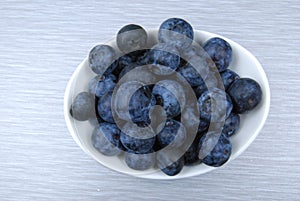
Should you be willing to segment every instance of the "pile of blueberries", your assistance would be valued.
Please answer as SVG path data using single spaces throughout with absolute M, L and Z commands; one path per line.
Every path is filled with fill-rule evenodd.
M 105 44 L 95 46 L 89 53 L 89 66 L 96 75 L 89 83 L 87 92 L 80 92 L 74 99 L 69 112 L 73 118 L 80 121 L 89 120 L 95 128 L 92 134 L 91 141 L 94 148 L 104 155 L 109 156 L 118 156 L 122 154 L 128 167 L 137 170 L 145 170 L 151 168 L 157 168 L 167 175 L 172 176 L 178 174 L 182 169 L 184 165 L 190 166 L 202 163 L 209 166 L 218 167 L 227 162 L 231 154 L 232 145 L 229 138 L 239 130 L 240 114 L 244 114 L 256 107 L 262 99 L 262 91 L 258 83 L 250 78 L 242 78 L 236 73 L 228 68 L 232 60 L 232 49 L 229 43 L 219 37 L 211 38 L 203 44 L 195 44 L 193 27 L 185 20 L 178 18 L 171 18 L 164 21 L 159 28 L 158 35 L 158 40 L 156 44 L 149 44 L 149 36 L 143 27 L 133 24 L 125 25 L 116 35 L 116 48 Z M 195 96 L 197 112 L 185 107 L 192 104 L 185 95 L 185 90 L 182 84 L 177 80 L 171 79 L 173 74 L 179 74 L 190 86 Z M 189 127 L 192 122 L 196 123 L 196 135 L 189 135 Z M 191 141 L 182 152 L 182 147 L 187 138 Z M 224 104 L 216 104 L 222 95 L 224 99 Z M 132 91 L 131 96 L 126 96 L 126 91 Z M 171 152 L 160 151 L 171 147 Z M 114 92 L 117 88 L 120 92 L 118 97 Z M 182 118 L 190 123 L 183 125 Z M 130 81 L 126 81 L 126 75 L 130 75 Z M 156 105 L 160 108 L 153 112 Z M 140 69 L 133 73 L 134 69 Z M 147 68 L 138 68 L 142 66 Z

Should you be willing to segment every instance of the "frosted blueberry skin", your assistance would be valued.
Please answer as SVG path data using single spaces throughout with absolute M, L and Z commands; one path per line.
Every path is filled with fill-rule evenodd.
M 180 105 L 175 96 L 173 93 L 164 87 L 159 85 L 155 85 L 152 91 L 156 99 L 157 104 L 161 105 L 165 110 L 168 117 L 174 117 L 180 114 Z
M 93 94 L 99 98 L 101 97 L 108 92 L 113 91 L 114 87 L 115 87 L 117 78 L 112 74 L 107 75 L 109 76 L 100 76 L 98 75 L 94 77 L 94 78 L 90 80 L 88 87 L 88 91 Z
M 125 155 L 125 162 L 129 168 L 136 170 L 146 170 L 154 166 L 155 164 L 155 153 L 142 154 L 138 154 L 130 152 L 126 152 Z
M 178 18 L 169 18 L 162 23 L 159 28 L 158 39 L 160 43 L 168 43 L 173 44 L 178 48 L 182 49 L 187 48 L 191 45 L 194 37 L 194 32 L 192 26 L 186 21 L 182 19 Z
M 239 115 L 232 112 L 229 116 L 225 121 L 225 124 L 224 124 L 222 132 L 228 137 L 230 137 L 236 133 L 239 128 L 240 122 L 240 117 Z
M 120 50 L 125 53 L 130 52 L 141 49 L 141 48 L 145 48 L 145 47 L 147 43 L 147 34 L 145 30 L 139 25 L 134 24 L 130 24 L 121 28 L 117 34 L 117 45 Z
M 232 59 L 232 49 L 229 43 L 222 39 L 217 37 L 216 37 L 208 40 L 203 46 L 204 49 L 214 62 L 219 71 L 220 72 L 224 71 L 229 65 Z
M 204 85 L 204 81 L 201 76 L 197 71 L 192 65 L 187 63 L 186 65 L 181 67 L 177 69 L 177 72 L 181 74 L 190 85 L 190 86 L 195 87 L 200 85 Z
M 260 85 L 254 80 L 250 78 L 240 78 L 232 83 L 228 90 L 228 94 L 230 95 L 233 105 L 233 110 L 235 113 L 242 114 L 253 109 L 261 102 L 262 96 L 262 91 Z
M 219 135 L 214 133 L 207 133 L 201 137 L 199 143 L 198 147 L 199 153 L 199 158 L 203 160 L 202 161 L 203 163 L 210 166 L 217 167 L 221 166 L 226 163 L 229 159 L 231 154 L 232 146 L 230 141 L 228 137 L 224 134 Z M 217 142 L 216 144 L 214 143 Z
M 227 90 L 234 81 L 240 78 L 240 76 L 236 73 L 233 71 L 229 69 L 225 69 L 220 75 L 221 75 L 222 80 L 225 90 Z
M 90 68 L 91 68 L 93 72 L 99 75 L 108 75 L 113 72 L 118 65 L 118 59 L 117 61 L 118 56 L 116 51 L 111 46 L 107 45 L 97 45 L 90 51 L 88 59 Z
M 151 108 L 156 104 L 156 101 L 154 96 L 151 92 L 150 86 L 143 86 L 133 93 L 133 94 L 130 99 L 129 106 L 129 112 L 132 122 L 137 124 L 138 125 L 149 125 L 150 123 L 149 113 Z
M 123 147 L 120 141 L 120 131 L 116 125 L 115 124 L 105 123 L 100 123 L 99 126 L 94 129 L 91 139 L 93 147 L 99 151 L 101 153 L 107 156 L 115 156 L 120 154 L 124 148 Z
M 175 72 L 175 71 L 180 65 L 180 55 L 179 51 L 174 45 L 166 43 L 160 43 L 152 47 L 147 55 L 146 62 L 149 64 L 154 64 L 151 68 L 155 74 L 160 75 L 169 75 Z
M 182 107 L 180 106 L 184 107 L 185 105 L 186 100 L 185 93 L 183 86 L 178 82 L 173 80 L 161 80 L 155 84 L 151 93 L 155 96 L 157 104 L 162 106 L 164 109 L 168 117 L 175 117 L 180 114 Z
M 198 103 L 200 114 L 201 119 L 202 119 L 207 122 L 217 122 L 222 121 L 223 117 L 224 119 L 228 117 L 232 110 L 233 106 L 231 99 L 228 94 L 221 90 L 216 88 L 210 91 L 206 91 L 203 93 L 201 95 L 198 99 Z M 225 96 L 225 98 L 226 103 L 225 104 L 221 104 L 220 102 Z M 220 104 L 218 105 L 217 106 L 218 101 Z M 214 115 L 211 114 L 214 113 Z
M 200 138 L 200 135 L 197 135 L 194 140 L 193 142 L 185 153 L 184 156 L 184 164 L 187 166 L 192 166 L 197 165 L 201 163 L 201 161 L 198 156 L 199 152 L 198 146 Z
M 88 120 L 91 118 L 96 117 L 95 110 L 95 99 L 94 95 L 88 92 L 80 92 L 75 98 L 71 106 L 70 111 L 71 116 L 77 120 L 82 121 Z
M 157 134 L 156 139 L 157 139 L 159 143 L 161 148 L 163 148 L 169 145 L 173 147 L 179 147 L 184 143 L 187 136 L 186 137 L 186 133 L 185 129 L 181 123 L 175 120 L 171 119 L 167 119 L 164 125 L 160 125 L 160 127 L 163 127 L 159 133 Z
M 174 176 L 180 173 L 184 166 L 184 160 L 182 156 L 181 158 L 169 165 L 164 168 L 161 169 L 161 171 L 165 174 L 169 176 Z
M 98 101 L 97 109 L 98 111 L 99 116 L 105 121 L 111 123 L 115 123 L 115 121 L 113 117 L 111 105 L 112 97 L 112 91 L 110 91 L 102 96 Z

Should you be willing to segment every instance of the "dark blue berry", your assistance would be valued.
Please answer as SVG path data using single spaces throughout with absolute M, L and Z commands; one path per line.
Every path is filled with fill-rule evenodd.
M 182 156 L 180 159 L 175 162 L 172 163 L 164 168 L 161 169 L 162 172 L 169 176 L 174 176 L 180 173 L 183 168 L 184 164 L 184 159 Z
M 222 39 L 217 37 L 209 39 L 207 42 L 206 41 L 203 47 L 204 49 L 208 54 L 214 62 L 219 71 L 220 72 L 224 71 L 229 65 L 232 59 L 232 49 L 229 43 Z
M 227 90 L 232 83 L 236 80 L 240 78 L 238 74 L 233 71 L 229 69 L 225 69 L 221 74 L 221 76 L 224 86 L 225 90 Z
M 131 152 L 136 153 L 142 153 L 140 154 L 148 153 L 152 149 L 155 142 L 155 133 L 148 127 L 141 128 L 134 124 L 130 123 L 126 123 L 124 127 L 122 128 L 122 132 L 120 138 L 121 141 L 124 147 Z
M 203 132 L 208 130 L 210 123 L 210 122 L 204 119 L 201 119 L 200 117 L 199 127 L 198 128 L 198 132 Z
M 177 73 L 178 71 L 185 79 L 190 85 L 191 86 L 193 87 L 205 84 L 201 76 L 197 71 L 191 64 L 188 64 L 184 66 L 177 69 Z
M 148 55 L 147 56 L 147 62 L 150 64 L 154 64 L 152 67 L 154 73 L 158 75 L 168 75 L 174 72 L 179 67 L 180 63 L 180 59 L 179 52 L 175 46 L 165 43 L 160 43 L 162 44 L 158 44 L 151 48 Z
M 233 109 L 235 113 L 241 114 L 251 110 L 255 108 L 260 102 L 262 98 L 262 91 L 260 86 L 255 80 L 248 78 L 240 78 L 232 83 L 228 90 L 228 94 L 229 94 L 232 100 L 233 104 Z
M 240 116 L 238 114 L 232 113 L 231 113 L 228 118 L 227 118 L 223 127 L 222 133 L 223 132 L 226 136 L 230 137 L 235 134 L 238 129 L 239 129 L 240 121 Z
M 136 170 L 145 170 L 150 168 L 154 166 L 155 164 L 155 153 L 142 154 L 138 154 L 129 152 L 126 152 L 125 155 L 125 161 L 128 167 L 129 167 Z
M 113 72 L 115 68 L 116 68 L 118 64 L 117 59 L 117 52 L 111 47 L 107 45 L 97 45 L 90 51 L 89 56 L 89 65 L 93 71 L 95 73 L 101 75 L 107 75 Z
M 194 91 L 197 98 L 198 98 L 206 91 L 208 91 L 207 87 L 205 83 L 202 84 L 198 86 L 193 88 Z
M 129 113 L 132 121 L 137 124 L 141 124 L 148 125 L 150 122 L 149 114 L 150 110 L 156 103 L 155 97 L 154 96 L 151 92 L 151 90 L 149 86 L 143 86 L 133 93 L 133 94 L 130 99 L 129 106 Z
M 184 156 L 184 164 L 187 166 L 191 166 L 196 165 L 201 163 L 201 159 L 200 161 L 198 154 L 199 154 L 198 150 L 199 152 L 198 146 L 200 138 L 200 136 L 196 136 L 196 137 L 193 142 L 185 153 Z
M 93 146 L 96 149 L 101 153 L 107 156 L 114 156 L 120 154 L 123 148 L 122 144 L 120 142 L 120 131 L 116 125 L 114 124 L 104 123 L 100 123 L 99 126 L 94 129 L 93 133 L 91 138 Z
M 77 120 L 82 121 L 84 121 L 94 117 L 96 117 L 95 106 L 95 99 L 94 95 L 88 92 L 80 92 L 75 98 L 71 106 L 70 111 L 71 116 Z
M 218 134 L 209 132 L 201 137 L 198 148 L 199 150 L 199 158 L 202 159 L 202 162 L 207 165 L 215 167 L 223 166 L 222 165 L 227 162 L 230 157 L 232 148 L 231 142 L 227 136 L 223 134 Z
M 96 96 L 100 98 L 101 97 L 108 92 L 113 91 L 114 88 L 116 84 L 116 77 L 112 74 L 107 75 L 109 76 L 95 76 L 91 81 L 90 79 L 89 86 L 89 92 L 96 95 Z
M 228 117 L 230 113 L 232 110 L 232 103 L 230 97 L 223 91 L 219 89 L 215 88 L 215 89 L 208 91 L 206 91 L 199 97 L 198 102 L 200 114 L 201 119 L 206 120 L 204 121 L 211 122 L 209 121 L 215 122 L 222 121 L 222 119 Z M 223 103 L 222 102 L 223 100 L 227 102 Z
M 129 24 L 120 29 L 120 30 L 117 35 L 117 45 L 121 51 L 126 52 L 130 52 L 141 49 L 141 48 L 145 48 L 147 41 L 147 34 L 145 30 L 140 26 L 135 24 Z
M 98 113 L 101 118 L 105 121 L 111 123 L 115 123 L 112 112 L 111 103 L 112 97 L 112 93 L 113 93 L 112 91 L 105 94 L 99 99 L 97 109 L 98 109 Z
M 171 119 L 167 119 L 165 123 L 166 124 L 160 125 L 160 131 L 156 136 L 161 148 L 163 148 L 169 145 L 175 147 L 180 147 L 184 142 L 186 138 L 186 131 L 182 124 L 179 122 L 175 120 Z
M 180 104 L 184 106 L 185 102 L 185 99 L 183 87 L 177 82 L 172 80 L 164 80 L 155 84 L 153 88 L 152 92 L 155 96 L 157 101 L 157 104 L 161 105 L 164 109 L 168 117 L 174 117 L 180 114 Z
M 182 19 L 178 18 L 169 18 L 162 23 L 159 29 L 158 38 L 160 43 L 168 43 L 176 45 L 179 48 L 186 48 L 190 46 L 193 40 L 194 36 L 194 32 L 192 27 L 189 23 Z

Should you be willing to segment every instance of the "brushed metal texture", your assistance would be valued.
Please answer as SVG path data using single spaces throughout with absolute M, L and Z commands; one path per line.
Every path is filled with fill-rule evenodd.
M 300 2 L 295 0 L 272 1 L 268 0 L 254 1 L 243 0 L 239 1 L 224 0 L 220 1 L 180 1 L 176 0 L 154 1 L 117 0 L 109 1 L 46 1 L 2 0 L 0 4 L 0 156 L 0 200 L 16 200 L 20 201 L 47 200 L 204 200 L 299 200 L 300 188 L 300 121 L 300 80 L 299 56 L 300 52 Z M 155 181 L 139 179 L 112 171 L 98 164 L 78 147 L 71 137 L 65 125 L 63 114 L 63 96 L 66 85 L 72 73 L 95 43 L 108 41 L 125 23 L 138 23 L 147 28 L 156 28 L 164 19 L 175 16 L 185 18 L 197 29 L 203 30 L 223 35 L 241 44 L 253 53 L 261 62 L 268 76 L 272 93 L 270 115 L 261 133 L 248 150 L 230 164 L 207 174 L 187 179 L 171 181 Z

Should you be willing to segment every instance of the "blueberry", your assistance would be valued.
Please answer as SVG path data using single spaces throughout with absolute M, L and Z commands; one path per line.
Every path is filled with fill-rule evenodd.
M 102 75 L 107 75 L 111 73 L 116 68 L 118 64 L 117 59 L 117 52 L 111 47 L 107 45 L 97 45 L 90 51 L 89 56 L 89 65 L 93 71 L 94 72 L 97 74 Z
M 100 123 L 100 125 L 94 129 L 93 133 L 91 138 L 93 146 L 96 149 L 101 153 L 107 156 L 112 156 L 119 155 L 121 152 L 123 148 L 122 144 L 120 142 L 120 131 L 116 125 L 114 124 L 104 123 Z
M 190 82 L 191 86 L 195 86 L 199 85 L 203 83 L 202 79 L 206 78 L 210 68 L 214 65 L 210 58 L 200 45 L 193 45 L 188 48 L 180 52 L 181 58 L 185 60 L 186 64 L 183 66 L 184 68 L 186 72 L 185 74 L 182 73 L 182 76 L 187 79 L 188 76 L 188 82 Z
M 147 85 L 140 88 L 135 92 L 134 93 L 130 99 L 129 106 L 129 113 L 133 122 L 137 124 L 141 124 L 146 125 L 150 124 L 150 120 L 149 115 L 150 109 L 155 105 L 156 101 L 154 96 L 151 92 L 151 89 Z
M 205 84 L 204 83 L 204 81 L 201 76 L 197 71 L 191 64 L 188 64 L 184 66 L 177 69 L 177 72 L 181 74 L 189 84 L 193 87 L 201 85 Z
M 130 65 L 135 62 L 133 58 L 127 54 L 122 55 L 121 57 L 119 57 L 118 61 L 118 65 L 113 72 L 115 76 L 116 75 L 118 77 L 121 71 L 126 67 Z
M 202 118 L 204 121 L 211 122 L 209 121 L 215 122 L 222 121 L 222 119 L 228 117 L 230 113 L 232 110 L 232 103 L 230 97 L 223 91 L 217 88 L 212 89 L 214 90 L 206 91 L 199 97 L 198 102 L 201 120 Z M 223 103 L 222 102 L 223 100 L 227 102 Z
M 109 76 L 99 76 L 99 75 L 94 77 L 94 78 L 90 80 L 89 85 L 89 92 L 96 95 L 96 96 L 100 98 L 101 97 L 108 92 L 113 91 L 114 88 L 116 84 L 116 77 L 112 74 L 107 75 Z
M 99 99 L 97 108 L 98 112 L 98 113 L 103 120 L 110 123 L 115 123 L 112 112 L 111 104 L 112 98 L 112 93 L 113 93 L 112 91 L 105 94 Z
M 236 80 L 240 78 L 238 74 L 233 71 L 229 69 L 225 69 L 221 74 L 221 76 L 224 86 L 225 90 L 227 90 L 232 83 Z
M 197 98 L 198 98 L 206 91 L 208 91 L 207 87 L 205 83 L 202 84 L 198 86 L 193 88 L 194 91 Z
M 239 129 L 240 121 L 240 116 L 238 114 L 232 113 L 231 113 L 228 118 L 227 118 L 223 127 L 223 131 L 222 131 L 226 136 L 230 137 L 235 134 L 238 129 Z
M 117 84 L 122 84 L 129 81 L 137 81 L 144 84 L 145 83 L 156 83 L 157 77 L 157 76 L 152 73 L 150 69 L 146 66 L 144 66 L 142 67 L 126 69 L 126 67 L 120 74 L 120 78 L 123 78 L 117 82 L 119 83 Z
M 203 132 L 208 130 L 210 123 L 210 122 L 204 119 L 200 118 L 200 120 L 198 128 L 198 132 Z
M 143 154 L 137 154 L 129 152 L 126 152 L 125 155 L 125 161 L 128 167 L 129 167 L 136 170 L 145 170 L 150 168 L 154 166 L 155 164 L 155 153 Z
M 161 105 L 164 109 L 165 110 L 168 117 L 174 117 L 180 114 L 180 103 L 184 108 L 185 102 L 185 95 L 183 87 L 177 82 L 173 80 L 164 80 L 157 82 L 153 88 L 152 92 L 155 96 L 157 101 L 157 104 Z
M 174 46 L 166 43 L 160 43 L 162 44 L 158 44 L 153 47 L 152 47 L 147 56 L 147 61 L 149 64 L 153 64 L 152 68 L 154 73 L 158 75 L 168 75 L 173 73 L 179 67 L 180 63 L 180 58 L 178 49 Z
M 241 114 L 251 110 L 255 108 L 260 102 L 262 98 L 262 91 L 260 86 L 255 80 L 248 78 L 240 78 L 232 83 L 228 90 L 228 94 L 229 94 L 232 100 L 233 104 L 233 109 L 235 113 Z
M 183 125 L 179 122 L 175 120 L 171 119 L 167 119 L 165 123 L 159 126 L 160 127 L 160 131 L 156 136 L 161 148 L 163 148 L 169 145 L 175 147 L 180 147 L 184 142 L 186 138 L 186 131 Z
M 158 39 L 160 43 L 168 43 L 175 44 L 178 48 L 182 48 L 184 49 L 190 46 L 193 40 L 194 36 L 194 32 L 192 27 L 189 23 L 182 19 L 178 18 L 172 18 L 165 20 L 160 26 L 158 35 Z
M 212 132 L 208 132 L 200 138 L 199 147 L 198 145 L 199 154 L 199 158 L 203 160 L 202 161 L 203 163 L 210 166 L 217 167 L 221 166 L 228 161 L 229 157 L 230 158 L 232 147 L 231 143 L 229 139 L 225 134 L 220 134 L 222 135 Z
M 123 68 L 119 74 L 119 80 L 126 74 L 130 71 L 134 69 L 136 67 L 137 67 L 136 63 L 132 63 L 128 65 Z
M 207 42 L 206 41 L 203 47 L 204 49 L 208 54 L 214 62 L 219 71 L 220 72 L 224 71 L 229 65 L 232 59 L 232 49 L 229 43 L 222 39 L 217 37 L 209 39 Z
M 87 120 L 96 116 L 95 113 L 95 99 L 94 95 L 88 92 L 80 92 L 75 98 L 71 106 L 70 111 L 71 116 L 77 120 L 82 121 L 83 121 Z
M 131 52 L 145 47 L 147 42 L 147 34 L 145 30 L 140 26 L 135 24 L 129 24 L 120 29 L 120 30 L 117 35 L 117 45 L 121 51 L 126 52 Z
M 121 134 L 120 139 L 124 147 L 131 152 L 144 154 L 142 153 L 147 153 L 152 149 L 155 142 L 155 134 L 150 127 L 146 127 L 142 128 L 136 125 L 129 122 L 127 123 L 126 123 L 122 129 L 122 133 Z
M 187 166 L 191 166 L 196 165 L 201 163 L 201 159 L 200 161 L 198 154 L 199 154 L 198 143 L 199 145 L 200 136 L 196 136 L 196 137 L 193 142 L 185 153 L 184 156 L 184 164 Z
M 180 159 L 175 162 L 172 163 L 164 168 L 161 169 L 162 172 L 169 176 L 174 176 L 180 173 L 183 168 L 184 164 L 184 160 L 182 156 Z

